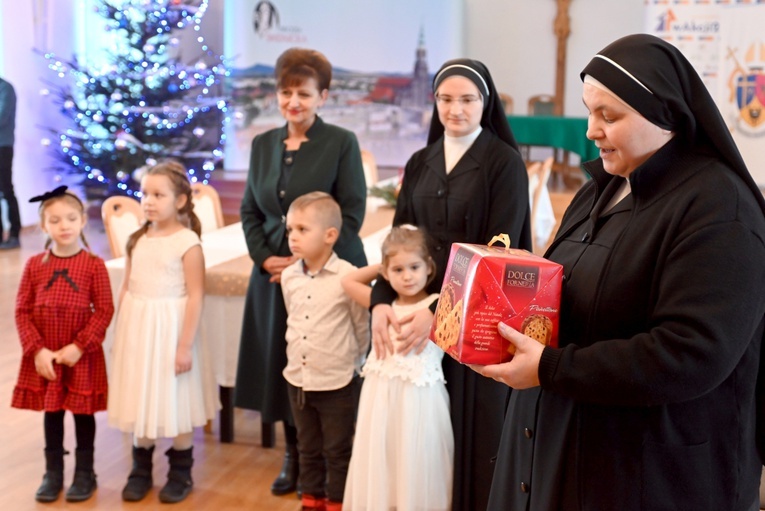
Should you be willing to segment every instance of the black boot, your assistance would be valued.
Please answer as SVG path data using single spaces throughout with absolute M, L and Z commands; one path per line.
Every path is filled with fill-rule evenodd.
M 159 497 L 160 501 L 164 503 L 176 503 L 185 499 L 190 492 L 193 486 L 193 482 L 191 478 L 191 469 L 193 465 L 193 459 L 192 455 L 193 447 L 186 450 L 176 450 L 173 448 L 167 450 L 165 454 L 168 456 L 169 466 L 168 478 L 167 482 L 160 492 Z
M 271 493 L 278 496 L 288 494 L 296 491 L 297 487 L 299 472 L 299 458 L 297 446 L 292 444 L 288 444 L 286 450 L 282 468 L 280 473 L 271 486 Z
M 41 484 L 36 493 L 35 498 L 37 502 L 51 502 L 56 501 L 63 487 L 64 452 L 63 448 L 51 449 L 45 449 L 46 467 L 46 471 Z
M 122 490 L 122 500 L 134 502 L 142 500 L 150 490 L 153 484 L 152 473 L 153 466 L 152 461 L 152 457 L 154 450 L 154 446 L 148 448 L 140 448 L 134 446 L 132 450 L 133 466 L 126 485 Z
M 93 469 L 93 449 L 81 449 L 77 448 L 75 452 L 75 457 L 76 463 L 74 476 L 72 484 L 66 493 L 66 500 L 70 502 L 78 502 L 86 500 L 90 498 L 97 487 L 96 480 L 96 476 Z

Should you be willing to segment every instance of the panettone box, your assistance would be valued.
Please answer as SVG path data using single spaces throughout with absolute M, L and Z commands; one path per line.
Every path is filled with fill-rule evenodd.
M 497 325 L 501 321 L 546 345 L 558 346 L 558 320 L 563 270 L 562 266 L 524 250 L 475 244 L 453 243 L 430 337 L 441 348 L 460 363 L 484 365 L 510 361 L 514 352 L 514 345 L 499 335 Z

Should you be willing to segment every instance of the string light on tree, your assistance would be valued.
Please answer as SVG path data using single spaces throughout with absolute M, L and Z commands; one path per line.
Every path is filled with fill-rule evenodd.
M 223 158 L 224 126 L 228 121 L 227 99 L 223 94 L 223 80 L 227 74 L 223 57 L 212 52 L 198 32 L 193 38 L 200 51 L 188 64 L 180 61 L 179 34 L 189 26 L 198 31 L 209 0 L 94 0 L 96 12 L 106 21 L 106 30 L 118 40 L 109 56 L 109 63 L 97 68 L 77 59 L 66 61 L 51 53 L 44 54 L 49 68 L 60 81 L 41 90 L 41 96 L 50 96 L 70 122 L 68 128 L 50 131 L 40 142 L 55 153 L 59 163 L 55 170 L 81 175 L 89 199 L 117 194 L 138 195 L 140 176 L 145 169 L 165 158 L 177 159 L 187 166 L 191 180 L 206 182 Z

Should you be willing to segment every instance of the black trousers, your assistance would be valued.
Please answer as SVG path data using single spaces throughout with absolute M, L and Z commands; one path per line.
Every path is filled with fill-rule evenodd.
M 289 400 L 297 429 L 300 472 L 299 479 L 303 494 L 318 497 L 326 497 L 335 502 L 342 502 L 347 473 L 351 454 L 360 385 L 359 378 L 354 378 L 346 387 L 331 391 L 305 391 L 288 383 Z
M 12 180 L 12 171 L 13 147 L 8 146 L 0 147 L 0 192 L 7 203 L 8 207 L 8 220 L 10 224 L 10 237 L 18 237 L 21 229 L 21 225 L 18 202 L 14 192 Z M 0 220 L 0 242 L 3 238 L 3 224 Z

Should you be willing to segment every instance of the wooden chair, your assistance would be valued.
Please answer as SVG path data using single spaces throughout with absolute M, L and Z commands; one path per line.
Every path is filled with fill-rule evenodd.
M 504 111 L 505 115 L 512 115 L 514 108 L 514 102 L 512 97 L 508 94 L 500 92 L 498 95 Z
M 203 234 L 220 228 L 224 226 L 224 222 L 221 202 L 219 194 L 214 187 L 198 182 L 191 184 L 192 192 L 192 199 L 194 203 L 194 212 L 201 221 Z
M 538 115 L 551 116 L 556 115 L 556 106 L 557 102 L 555 96 L 547 94 L 541 94 L 530 97 L 528 103 L 528 115 Z M 557 172 L 558 177 L 562 179 L 566 176 L 574 173 L 574 169 L 570 166 L 570 152 L 566 150 L 558 148 L 553 148 L 554 159 L 553 166 L 553 171 Z M 526 150 L 526 158 L 528 158 L 529 149 L 527 145 Z
M 528 101 L 528 115 L 534 116 L 535 115 L 543 115 L 548 116 L 555 115 L 555 111 L 556 101 L 554 96 L 547 94 L 541 94 L 530 97 Z
M 554 115 L 555 105 L 555 100 L 553 96 L 548 94 L 541 94 L 539 95 L 531 96 L 528 101 L 528 108 L 527 115 L 531 116 L 542 115 L 549 116 Z M 530 152 L 531 146 L 525 144 L 520 146 L 521 154 L 525 161 L 531 161 Z M 556 160 L 557 158 L 557 148 L 556 151 Z
M 125 249 L 128 237 L 142 225 L 144 220 L 140 202 L 133 198 L 125 196 L 113 196 L 106 199 L 102 204 L 101 211 L 103 224 L 109 244 L 110 250 L 113 258 L 118 258 L 125 255 Z
M 374 155 L 370 151 L 361 149 L 362 162 L 366 183 L 367 188 L 376 185 L 379 179 L 378 169 Z
M 529 189 L 531 212 L 530 224 L 532 236 L 533 253 L 540 253 L 544 251 L 551 233 L 546 230 L 554 228 L 554 216 L 549 198 L 549 192 L 545 197 L 554 159 L 551 155 L 542 162 L 533 162 L 526 166 L 529 179 Z M 540 227 L 544 228 L 546 235 L 540 239 L 537 232 Z M 540 220 L 539 216 L 542 208 L 546 210 L 546 216 Z M 539 221 L 544 221 L 547 225 L 540 226 Z

